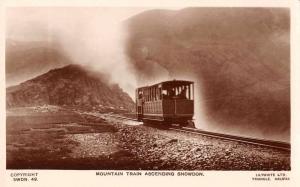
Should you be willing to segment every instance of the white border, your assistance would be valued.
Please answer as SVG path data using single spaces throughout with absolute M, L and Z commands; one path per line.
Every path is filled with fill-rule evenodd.
M 206 185 L 215 186 L 270 186 L 274 187 L 279 186 L 300 186 L 299 179 L 300 165 L 297 158 L 300 158 L 300 133 L 299 106 L 300 80 L 299 76 L 300 64 L 299 46 L 300 42 L 300 17 L 299 13 L 300 9 L 300 1 L 296 0 L 250 0 L 246 1 L 238 0 L 167 0 L 90 0 L 19 0 L 5 0 L 1 2 L 0 13 L 1 17 L 0 24 L 0 55 L 1 65 L 0 71 L 1 79 L 0 84 L 1 88 L 0 109 L 2 115 L 0 117 L 1 121 L 0 132 L 1 141 L 0 142 L 0 186 L 6 187 L 15 186 L 70 186 L 74 187 L 79 186 L 136 186 L 200 186 Z M 10 7 L 12 6 L 82 6 L 139 7 L 182 7 L 191 6 L 214 7 L 286 7 L 290 8 L 291 16 L 291 85 L 292 89 L 291 96 L 291 111 L 292 122 L 291 126 L 292 148 L 292 171 L 283 173 L 288 173 L 291 180 L 287 182 L 259 182 L 250 180 L 258 171 L 245 171 L 241 172 L 237 171 L 204 171 L 205 177 L 100 177 L 95 175 L 95 171 L 73 171 L 51 170 L 34 170 L 39 172 L 39 182 L 35 183 L 31 182 L 23 183 L 12 182 L 10 175 L 12 170 L 5 170 L 5 144 L 5 72 L 4 63 L 5 55 L 4 50 L 5 32 L 5 7 Z M 21 170 L 23 173 L 27 170 Z

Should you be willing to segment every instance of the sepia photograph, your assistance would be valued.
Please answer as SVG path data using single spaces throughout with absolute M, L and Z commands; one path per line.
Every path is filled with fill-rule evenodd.
M 91 170 L 146 170 L 197 171 L 201 170 L 226 171 L 291 171 L 290 38 L 290 9 L 271 7 L 190 7 L 171 8 L 127 7 L 56 7 L 7 7 L 5 15 L 6 26 L 5 35 L 6 136 L 6 169 Z

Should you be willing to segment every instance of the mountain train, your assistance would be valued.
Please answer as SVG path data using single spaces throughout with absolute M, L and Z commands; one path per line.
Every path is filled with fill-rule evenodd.
M 194 108 L 194 83 L 190 81 L 178 80 L 172 80 L 158 83 L 151 86 L 140 87 L 136 89 L 136 117 L 138 121 L 142 121 L 145 123 L 157 124 L 164 125 L 168 126 L 174 124 L 181 126 L 194 126 L 193 122 Z

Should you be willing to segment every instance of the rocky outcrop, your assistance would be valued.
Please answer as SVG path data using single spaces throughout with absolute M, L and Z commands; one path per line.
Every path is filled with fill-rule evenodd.
M 104 107 L 114 109 L 133 110 L 134 106 L 134 103 L 127 93 L 123 92 L 119 86 L 115 84 L 110 84 L 105 77 L 99 73 L 94 72 L 85 67 L 77 65 L 69 65 L 62 68 L 54 69 L 33 79 L 27 81 L 19 85 L 7 88 L 7 107 L 25 106 L 46 105 L 44 104 L 63 106 L 81 106 L 89 108 L 98 107 Z

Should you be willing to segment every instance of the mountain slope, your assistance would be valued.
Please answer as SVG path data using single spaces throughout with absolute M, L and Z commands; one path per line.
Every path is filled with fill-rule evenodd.
M 289 141 L 290 131 L 290 82 L 289 13 L 288 9 L 280 8 L 186 8 L 179 11 L 159 10 L 146 11 L 129 19 L 124 23 L 128 30 L 127 46 L 126 50 L 132 64 L 135 68 L 141 85 L 150 80 L 160 82 L 161 72 L 169 75 L 169 79 L 178 78 L 183 78 L 195 81 L 197 101 L 195 104 L 196 118 L 202 119 L 198 116 L 201 110 L 203 120 L 198 123 L 198 127 L 216 131 Z
M 132 110 L 134 107 L 134 101 L 116 85 L 109 85 L 103 75 L 94 72 L 78 65 L 69 65 L 62 68 L 54 69 L 33 79 L 27 81 L 19 85 L 7 88 L 7 107 L 26 106 L 31 106 L 48 104 L 52 105 L 65 106 L 101 107 L 112 107 L 118 109 L 123 109 Z

